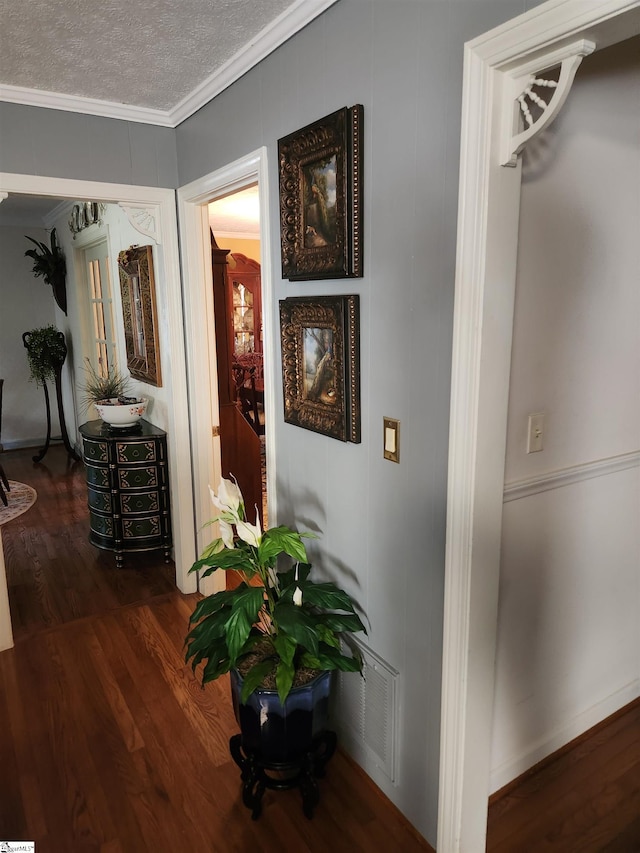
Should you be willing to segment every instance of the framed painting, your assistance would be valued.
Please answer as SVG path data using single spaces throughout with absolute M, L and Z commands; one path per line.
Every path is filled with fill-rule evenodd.
M 152 246 L 148 246 L 133 246 L 119 253 L 118 262 L 121 291 L 127 360 L 127 365 L 131 376 L 149 384 L 162 387 L 155 295 Z
M 361 190 L 363 106 L 355 105 L 338 111 L 278 141 L 280 198 L 282 276 L 290 280 L 300 280 L 362 277 L 361 220 Z
M 292 297 L 280 301 L 280 318 L 285 422 L 344 441 L 360 443 L 360 421 L 359 298 L 356 294 L 347 296 Z

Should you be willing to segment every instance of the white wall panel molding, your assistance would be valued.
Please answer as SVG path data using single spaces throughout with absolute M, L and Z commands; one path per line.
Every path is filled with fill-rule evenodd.
M 640 467 L 640 451 L 619 455 L 549 472 L 535 477 L 505 484 L 504 493 L 504 502 L 518 500 L 539 493 L 575 484 L 590 479 L 607 476 L 629 468 Z

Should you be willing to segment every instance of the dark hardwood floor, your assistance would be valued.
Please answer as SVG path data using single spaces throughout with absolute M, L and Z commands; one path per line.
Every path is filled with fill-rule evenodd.
M 239 770 L 229 756 L 228 738 L 237 731 L 225 678 L 202 689 L 183 659 L 183 640 L 196 596 L 181 594 L 172 583 L 172 568 L 163 565 L 161 554 L 127 561 L 124 569 L 116 570 L 113 554 L 96 551 L 87 541 L 86 492 L 81 464 L 68 466 L 63 450 L 54 447 L 39 467 L 31 463 L 32 450 L 4 453 L 3 462 L 10 478 L 27 482 L 38 491 L 38 501 L 30 511 L 2 527 L 16 645 L 0 655 L 0 840 L 35 840 L 37 853 L 142 853 L 169 850 L 179 853 L 241 852 L 318 853 L 348 851 L 423 851 L 431 849 L 355 764 L 338 751 L 320 783 L 321 801 L 311 822 L 303 816 L 299 791 L 266 792 L 262 817 L 254 822 L 242 803 Z
M 37 853 L 141 853 L 169 850 L 184 853 L 243 851 L 293 853 L 431 850 L 357 766 L 338 751 L 320 785 L 322 799 L 312 822 L 303 817 L 298 791 L 265 793 L 263 816 L 255 823 L 241 802 L 239 771 L 228 753 L 228 738 L 237 731 L 225 678 L 202 690 L 183 659 L 183 639 L 196 596 L 180 594 L 173 584 L 173 567 L 163 564 L 161 552 L 127 559 L 124 570 L 116 570 L 113 555 L 93 548 L 87 541 L 86 494 L 82 464 L 69 465 L 63 449 L 55 446 L 37 467 L 31 462 L 32 450 L 4 453 L 2 462 L 10 478 L 31 484 L 39 494 L 33 509 L 2 527 L 16 646 L 0 655 L 0 840 L 35 840 Z M 640 704 L 639 700 L 502 792 L 489 806 L 488 849 L 491 853 L 640 853 Z
M 491 853 L 640 853 L 640 698 L 559 751 L 491 799 L 489 813 L 487 850 Z
M 28 512 L 3 525 L 3 540 L 14 634 L 16 641 L 55 626 L 87 616 L 100 614 L 128 604 L 146 601 L 160 594 L 175 590 L 175 567 L 164 563 L 161 551 L 126 556 L 124 569 L 117 571 L 113 553 L 95 548 L 88 541 L 87 495 L 83 463 L 70 461 L 62 445 L 51 446 L 42 463 L 33 464 L 34 448 L 3 453 L 3 463 L 9 479 L 27 483 L 36 489 L 39 498 Z

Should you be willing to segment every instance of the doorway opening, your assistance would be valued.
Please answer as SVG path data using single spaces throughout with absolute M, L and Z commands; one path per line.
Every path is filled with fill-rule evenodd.
M 265 391 L 260 253 L 260 228 L 259 187 L 254 185 L 217 199 L 207 205 L 211 238 L 214 311 L 222 475 L 227 478 L 235 478 L 243 494 L 248 518 L 252 521 L 254 510 L 264 529 L 268 522 L 267 513 L 266 418 L 264 404 Z
M 180 188 L 177 193 L 183 270 L 186 347 L 189 364 L 189 405 L 193 453 L 194 507 L 199 552 L 217 536 L 214 526 L 207 524 L 212 515 L 209 486 L 217 486 L 223 473 L 222 435 L 225 431 L 224 417 L 228 417 L 247 432 L 252 432 L 251 411 L 245 417 L 231 390 L 220 392 L 220 379 L 231 385 L 233 360 L 231 341 L 235 335 L 230 316 L 227 323 L 214 303 L 212 247 L 226 257 L 235 253 L 225 245 L 224 230 L 219 227 L 214 248 L 208 206 L 219 199 L 240 197 L 240 191 L 257 187 L 259 215 L 259 247 L 260 295 L 262 333 L 254 326 L 253 332 L 244 336 L 240 335 L 238 353 L 244 346 L 246 356 L 255 357 L 255 349 L 261 346 L 263 379 L 262 405 L 258 404 L 254 425 L 262 427 L 264 418 L 264 466 L 268 475 L 254 502 L 259 505 L 264 490 L 270 527 L 277 523 L 274 419 L 275 405 L 274 359 L 277 304 L 272 294 L 267 153 L 263 147 L 221 169 Z M 225 579 L 217 572 L 199 581 L 200 592 L 208 594 L 225 588 Z M 240 324 L 248 315 L 247 284 L 236 279 L 246 289 L 238 291 Z M 243 388 L 251 384 L 250 377 L 238 380 Z M 247 252 L 239 249 L 237 254 L 251 260 Z M 226 334 L 226 345 L 217 345 Z M 246 502 L 251 516 L 251 505 L 245 493 Z M 228 300 L 233 308 L 233 293 Z M 219 281 L 225 282 L 226 271 Z M 220 362 L 226 357 L 227 367 Z M 254 301 L 259 292 L 254 289 Z M 237 258 L 235 272 L 239 270 Z M 251 307 L 255 313 L 255 300 Z

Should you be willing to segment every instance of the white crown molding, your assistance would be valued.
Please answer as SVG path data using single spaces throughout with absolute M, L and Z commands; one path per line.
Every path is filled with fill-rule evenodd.
M 171 122 L 170 113 L 163 111 L 106 101 L 2 84 L 0 88 L 0 101 L 44 108 L 85 114 L 168 127 L 175 127 Z
M 338 0 L 297 0 L 270 23 L 245 46 L 170 110 L 166 111 L 9 85 L 0 84 L 0 101 L 57 110 L 74 112 L 166 127 L 174 128 L 227 88 L 263 59 L 334 4 Z
M 43 218 L 43 224 L 46 229 L 49 230 L 54 227 L 56 221 L 59 219 L 64 217 L 66 219 L 70 217 L 74 202 L 65 200 L 58 205 L 45 216 Z
M 336 2 L 338 0 L 297 0 L 269 24 L 246 46 L 240 50 L 171 110 L 171 116 L 174 127 L 189 117 L 238 79 L 272 52 Z
M 235 239 L 255 241 L 260 241 L 260 234 L 259 230 L 254 232 L 234 231 L 230 231 L 216 230 L 214 227 L 213 231 L 217 242 L 221 239 Z

